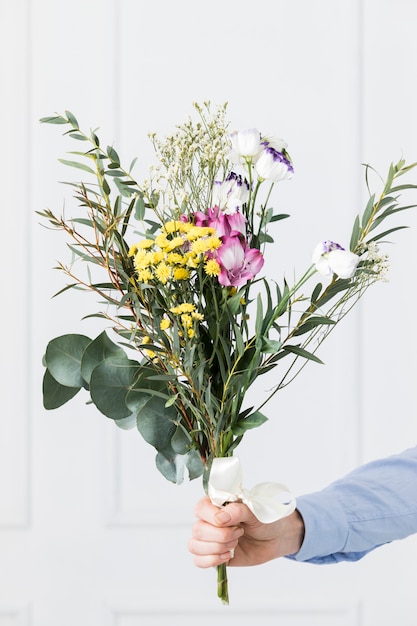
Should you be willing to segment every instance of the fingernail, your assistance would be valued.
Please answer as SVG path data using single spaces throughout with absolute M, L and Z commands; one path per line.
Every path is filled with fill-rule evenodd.
M 215 517 L 216 521 L 220 524 L 226 524 L 231 521 L 231 517 L 230 514 L 225 511 L 221 511 L 218 513 L 216 513 Z

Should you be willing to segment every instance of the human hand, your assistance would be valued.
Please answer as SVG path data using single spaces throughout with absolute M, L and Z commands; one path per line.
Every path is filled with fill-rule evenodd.
M 195 565 L 202 568 L 212 567 L 225 563 L 235 566 L 249 566 L 261 564 L 273 559 L 295 553 L 300 549 L 304 536 L 304 525 L 301 515 L 296 510 L 288 516 L 269 524 L 263 524 L 253 515 L 245 504 L 234 502 L 220 508 L 212 504 L 209 498 L 205 497 L 198 502 L 195 508 L 195 514 L 198 519 L 194 525 L 188 547 L 194 558 Z

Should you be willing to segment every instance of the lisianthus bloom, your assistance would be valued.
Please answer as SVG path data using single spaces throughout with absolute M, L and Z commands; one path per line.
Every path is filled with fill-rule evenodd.
M 280 138 L 271 136 L 272 137 L 263 137 L 262 139 L 262 143 L 264 146 L 268 146 L 273 148 L 279 152 L 286 154 L 285 153 L 288 146 L 287 142 Z
M 242 285 L 253 278 L 261 269 L 264 263 L 264 259 L 262 253 L 258 250 L 254 248 L 250 248 L 244 238 L 237 236 L 231 237 L 222 237 L 222 246 L 217 250 L 216 259 L 220 267 L 220 273 L 217 279 L 221 285 L 229 287 L 237 287 Z
M 294 172 L 293 166 L 287 155 L 277 150 L 270 145 L 263 144 L 263 149 L 256 162 L 254 167 L 258 175 L 261 179 L 268 180 L 275 182 L 291 178 Z
M 195 225 L 201 227 L 209 227 L 214 229 L 217 237 L 232 236 L 240 234 L 245 235 L 246 233 L 246 219 L 243 214 L 236 210 L 232 213 L 227 214 L 222 211 L 219 207 L 215 206 L 214 208 L 209 208 L 205 213 L 200 211 L 194 214 Z
M 217 206 L 225 213 L 232 213 L 239 209 L 248 200 L 249 194 L 249 185 L 247 181 L 243 179 L 241 175 L 231 172 L 223 182 L 217 180 L 214 184 L 212 198 L 213 206 Z
M 355 273 L 359 260 L 359 256 L 345 249 L 337 243 L 327 240 L 318 244 L 312 254 L 312 260 L 318 272 L 324 276 L 328 276 L 335 274 L 341 278 L 351 278 Z
M 255 162 L 261 150 L 261 137 L 260 133 L 257 129 L 253 128 L 251 129 L 247 129 L 231 132 L 230 137 L 232 148 L 230 158 L 235 163 L 243 163 L 248 160 Z

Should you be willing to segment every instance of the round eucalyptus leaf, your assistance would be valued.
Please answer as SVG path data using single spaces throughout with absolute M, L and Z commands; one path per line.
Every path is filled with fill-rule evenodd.
M 137 415 L 137 428 L 144 439 L 150 444 L 160 451 L 171 448 L 171 440 L 176 430 L 176 425 L 171 421 L 177 417 L 176 410 L 172 410 L 165 408 L 165 401 L 157 396 L 146 395 L 145 401 Z
M 178 425 L 171 440 L 171 445 L 174 451 L 178 454 L 186 454 L 188 450 L 189 446 L 191 442 L 190 436 L 188 434 L 185 429 Z
M 133 384 L 137 376 L 140 366 L 136 361 L 125 358 L 119 358 L 111 357 L 106 359 L 94 368 L 91 374 L 90 383 L 90 392 L 92 400 L 98 409 L 109 418 L 117 420 L 128 417 L 131 413 L 125 402 L 126 396 Z
M 183 482 L 184 475 L 184 471 L 183 458 L 178 455 L 168 458 L 162 453 L 158 452 L 156 456 L 156 464 L 157 468 L 166 479 L 173 483 L 180 484 Z
M 185 465 L 188 471 L 189 479 L 192 480 L 199 477 L 203 475 L 204 469 L 204 465 L 199 454 L 196 449 L 192 449 L 185 455 L 184 459 Z
M 55 409 L 63 405 L 77 394 L 81 387 L 72 387 L 64 386 L 57 382 L 51 375 L 48 369 L 45 372 L 43 379 L 43 402 L 44 408 L 48 410 Z
M 89 344 L 85 350 L 81 362 L 81 373 L 84 379 L 88 383 L 90 383 L 91 373 L 96 366 L 107 358 L 111 357 L 124 358 L 128 359 L 122 348 L 109 339 L 107 334 L 104 330 L 100 335 Z
M 87 385 L 81 374 L 81 362 L 84 351 L 91 341 L 91 339 L 83 335 L 75 334 L 68 334 L 56 338 L 50 341 L 47 346 L 45 356 L 45 363 L 52 377 L 59 383 L 64 386 L 71 387 L 81 387 Z

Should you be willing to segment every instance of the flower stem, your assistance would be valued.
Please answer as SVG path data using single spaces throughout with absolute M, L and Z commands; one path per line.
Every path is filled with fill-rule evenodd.
M 217 566 L 217 593 L 218 597 L 222 600 L 223 604 L 228 605 L 229 603 L 228 582 L 226 564 L 222 564 Z

